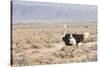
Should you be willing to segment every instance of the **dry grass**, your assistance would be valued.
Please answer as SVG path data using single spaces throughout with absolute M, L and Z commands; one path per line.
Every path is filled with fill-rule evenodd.
M 52 23 L 46 23 L 38 24 L 40 23 L 35 23 L 33 24 L 21 24 L 13 25 L 13 30 L 12 37 L 13 35 L 12 41 L 12 45 L 13 61 L 13 65 L 25 65 L 42 64 L 51 64 L 66 63 L 79 62 L 96 61 L 97 59 L 97 46 L 96 42 L 97 37 L 96 32 L 96 23 L 67 23 L 67 32 L 70 33 L 82 33 L 87 31 L 90 32 L 90 36 L 87 42 L 83 43 L 83 45 L 79 48 L 75 48 L 72 46 L 65 46 L 64 42 L 63 42 L 61 37 L 60 37 L 63 33 L 63 23 L 54 24 Z

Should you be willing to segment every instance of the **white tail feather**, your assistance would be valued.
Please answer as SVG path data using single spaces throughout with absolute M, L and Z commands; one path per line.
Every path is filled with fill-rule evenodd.
M 84 34 L 83 32 L 84 38 L 84 40 L 87 40 L 90 35 L 89 32 L 85 32 Z

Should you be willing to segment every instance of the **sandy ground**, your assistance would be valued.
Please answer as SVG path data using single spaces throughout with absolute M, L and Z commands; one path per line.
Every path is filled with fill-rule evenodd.
M 29 65 L 46 64 L 59 64 L 66 63 L 83 62 L 87 62 L 97 61 L 97 43 L 96 45 L 97 39 L 96 23 L 66 23 L 67 25 L 67 33 L 79 33 L 90 32 L 90 36 L 86 42 L 82 43 L 82 46 L 76 48 L 72 46 L 66 46 L 62 40 L 61 36 L 63 35 L 64 30 L 63 25 L 65 24 L 61 23 L 35 23 L 31 24 L 17 24 L 13 25 L 12 36 L 12 57 L 13 65 Z

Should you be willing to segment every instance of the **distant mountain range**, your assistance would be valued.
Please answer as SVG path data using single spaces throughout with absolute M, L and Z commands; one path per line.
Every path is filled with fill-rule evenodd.
M 13 9 L 13 22 L 16 23 L 21 22 L 25 23 L 24 22 L 26 23 L 36 21 L 59 21 L 57 22 L 62 21 L 83 21 L 81 22 L 86 21 L 96 21 L 97 19 L 97 7 L 94 5 L 86 5 L 70 4 L 54 3 L 39 2 L 25 1 L 13 1 L 13 7 L 12 5 Z

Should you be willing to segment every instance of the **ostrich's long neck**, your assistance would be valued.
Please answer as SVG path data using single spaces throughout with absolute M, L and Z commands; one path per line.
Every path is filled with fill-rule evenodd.
M 64 26 L 64 31 L 63 36 L 65 36 L 66 32 L 66 23 Z

